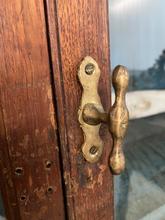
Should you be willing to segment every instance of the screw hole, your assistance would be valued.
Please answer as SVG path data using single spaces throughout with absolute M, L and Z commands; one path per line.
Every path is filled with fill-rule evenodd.
M 48 160 L 47 162 L 46 160 L 46 168 L 49 169 L 51 168 L 52 164 L 52 162 Z
M 19 176 L 23 174 L 23 168 L 21 167 L 17 167 L 15 170 L 15 174 Z
M 20 198 L 21 201 L 24 201 L 26 198 L 25 194 L 24 196 L 23 194 Z
M 98 149 L 96 146 L 92 146 L 90 149 L 90 153 L 93 155 L 97 153 Z
M 53 193 L 53 189 L 52 186 L 50 186 L 47 188 L 47 192 L 49 195 Z
M 87 178 L 87 182 L 91 182 L 91 178 L 92 180 L 91 176 L 88 176 Z

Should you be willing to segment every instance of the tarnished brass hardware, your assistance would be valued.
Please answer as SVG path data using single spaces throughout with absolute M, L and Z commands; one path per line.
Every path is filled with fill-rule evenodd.
M 84 134 L 84 142 L 82 146 L 82 151 L 85 158 L 88 162 L 93 163 L 97 162 L 99 159 L 102 153 L 103 147 L 103 142 L 100 137 L 99 132 L 99 131 L 101 124 L 98 124 L 94 126 L 89 124 L 85 122 L 82 115 L 84 107 L 87 103 L 91 103 L 98 108 L 100 112 L 104 112 L 104 110 L 97 90 L 100 74 L 100 70 L 96 61 L 91 57 L 87 56 L 82 62 L 79 68 L 78 75 L 81 84 L 83 88 L 83 91 L 80 105 L 78 113 L 78 118 L 82 129 Z
M 84 122 L 90 125 L 97 125 L 101 123 L 101 122 L 106 123 L 108 120 L 108 114 L 104 112 L 100 112 L 92 103 L 89 103 L 84 106 L 82 114 Z
M 128 72 L 126 68 L 122 66 L 118 66 L 114 69 L 112 77 L 112 82 L 115 92 L 115 101 L 111 109 L 110 109 L 108 122 L 109 124 L 109 129 L 112 134 L 113 140 L 113 148 L 112 153 L 110 157 L 110 166 L 114 174 L 119 174 L 124 170 L 125 166 L 125 159 L 122 147 L 123 140 L 125 136 L 127 130 L 129 117 L 129 113 L 126 104 L 125 97 L 128 86 L 129 80 L 129 76 Z
M 116 98 L 114 103 L 109 112 L 110 113 L 105 113 L 101 104 L 99 96 L 97 92 L 98 80 L 99 80 L 100 72 L 99 68 L 96 62 L 90 57 L 86 57 L 83 61 L 80 66 L 79 73 L 79 78 L 81 83 L 83 87 L 83 93 L 80 107 L 79 112 L 79 121 L 83 130 L 84 134 L 84 143 L 82 147 L 83 154 L 87 161 L 92 162 L 96 162 L 100 157 L 102 153 L 103 145 L 102 141 L 99 135 L 99 131 L 101 123 L 105 123 L 108 124 L 109 130 L 112 134 L 113 140 L 113 148 L 112 152 L 110 156 L 110 166 L 114 174 L 120 174 L 125 167 L 125 160 L 122 148 L 122 144 L 128 125 L 128 121 L 129 115 L 128 110 L 126 106 L 125 99 L 125 95 L 128 85 L 129 80 L 129 76 L 127 71 L 125 67 L 121 66 L 116 67 L 113 72 L 112 81 L 115 92 Z M 86 72 L 86 68 L 89 64 L 92 66 L 88 69 L 93 73 L 89 74 Z M 96 140 L 98 141 L 96 145 Z M 92 67 L 93 65 L 96 67 Z

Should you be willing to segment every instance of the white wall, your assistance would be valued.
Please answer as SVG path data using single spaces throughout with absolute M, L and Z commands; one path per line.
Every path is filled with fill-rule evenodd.
M 110 16 L 110 30 L 111 52 L 111 59 L 112 67 L 118 64 L 122 64 L 126 66 L 130 69 L 136 69 L 141 70 L 146 69 L 154 64 L 156 58 L 160 55 L 162 50 L 165 49 L 165 0 L 109 0 Z

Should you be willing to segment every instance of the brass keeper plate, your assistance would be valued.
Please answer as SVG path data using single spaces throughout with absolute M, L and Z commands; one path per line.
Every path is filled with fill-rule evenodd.
M 97 162 L 102 154 L 103 148 L 103 142 L 100 137 L 99 132 L 99 131 L 101 124 L 95 125 L 95 126 L 85 123 L 82 116 L 82 113 L 85 105 L 90 103 L 94 105 L 99 111 L 100 112 L 104 112 L 104 111 L 98 92 L 98 84 L 100 76 L 100 70 L 97 63 L 92 57 L 88 56 L 84 58 L 85 59 L 81 62 L 78 73 L 78 77 L 83 88 L 82 96 L 80 105 L 78 113 L 78 118 L 79 122 L 84 134 L 84 142 L 82 145 L 82 151 L 85 158 L 88 162 L 93 163 Z

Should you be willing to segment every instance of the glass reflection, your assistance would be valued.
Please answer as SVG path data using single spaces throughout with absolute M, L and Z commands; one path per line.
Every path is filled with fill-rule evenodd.
M 126 170 L 121 176 L 115 177 L 115 198 L 116 220 L 165 220 L 165 138 L 164 134 L 165 130 L 165 39 L 165 28 L 164 23 L 165 15 L 164 11 L 165 5 L 165 1 L 161 0 L 110 0 L 109 8 L 110 14 L 110 31 L 111 53 L 111 60 L 112 68 L 119 64 L 127 66 L 131 76 L 129 90 L 127 97 L 127 102 L 130 112 L 130 122 L 126 140 L 125 141 L 124 149 L 126 157 Z

